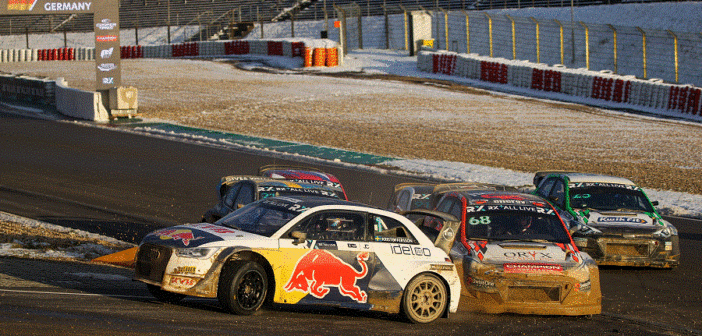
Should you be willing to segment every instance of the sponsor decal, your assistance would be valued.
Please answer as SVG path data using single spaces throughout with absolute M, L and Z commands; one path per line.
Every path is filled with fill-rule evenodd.
M 97 66 L 97 68 L 101 71 L 105 72 L 114 70 L 118 67 L 113 63 L 103 63 Z
M 634 217 L 622 217 L 610 216 L 606 217 L 602 216 L 604 217 L 599 217 L 597 220 L 598 223 L 624 223 L 641 224 L 645 224 L 648 222 L 645 220 L 640 218 Z
M 412 197 L 413 200 L 426 200 L 430 198 L 431 194 L 413 194 Z
M 427 257 L 431 256 L 431 251 L 429 248 L 425 248 L 417 246 L 415 247 L 411 247 L 406 245 L 402 245 L 396 244 L 398 245 L 391 245 L 391 253 L 400 255 L 423 256 L 427 256 Z
M 299 291 L 310 294 L 317 298 L 322 299 L 330 292 L 330 287 L 336 287 L 341 295 L 348 297 L 358 302 L 363 303 L 367 302 L 367 293 L 360 288 L 356 283 L 358 279 L 362 279 L 368 275 L 368 267 L 365 261 L 369 259 L 369 252 L 362 252 L 358 254 L 356 259 L 362 268 L 359 272 L 351 265 L 325 250 L 313 249 L 298 260 L 290 278 L 284 287 L 285 291 L 289 292 L 294 291 Z
M 100 36 L 96 36 L 96 42 L 112 42 L 117 41 L 118 37 L 119 36 L 113 35 L 98 35 Z
M 196 267 L 194 266 L 182 266 L 174 268 L 173 273 L 182 274 L 192 274 L 196 273 Z
M 48 2 L 44 4 L 44 10 L 49 11 L 89 11 L 93 2 Z
M 103 78 L 102 79 L 102 83 L 105 84 L 114 84 L 114 78 L 112 77 L 105 77 Z
M 504 257 L 509 260 L 554 260 L 550 253 L 542 252 L 530 251 L 526 252 L 522 251 L 523 252 L 505 252 Z
M 503 265 L 506 273 L 524 273 L 547 274 L 558 274 L 563 272 L 563 269 L 561 265 L 551 264 L 543 264 L 511 263 L 507 263 Z
M 314 248 L 318 249 L 337 250 L 338 248 L 336 241 L 317 241 Z
M 207 225 L 201 225 L 197 227 L 204 230 L 206 230 L 221 234 L 233 233 L 237 233 L 237 231 L 236 230 L 221 226 L 217 225 L 209 224 L 205 224 Z
M 552 215 L 556 215 L 553 209 L 543 207 L 539 207 L 531 205 L 480 205 L 476 206 L 466 206 L 466 212 L 469 213 L 489 211 L 520 211 L 533 212 L 541 214 Z
M 483 279 L 475 278 L 468 276 L 466 279 L 466 283 L 474 287 L 479 288 L 495 288 L 495 283 L 490 281 L 485 280 Z
M 455 268 L 453 267 L 455 266 L 451 265 L 435 264 L 431 264 L 430 266 L 430 270 L 439 271 L 451 271 Z
M 518 195 L 498 195 L 484 194 L 479 196 L 482 198 L 489 199 L 509 200 L 522 201 L 526 200 L 527 199 L 522 196 Z
M 375 235 L 374 240 L 380 242 L 385 242 L 406 243 L 414 243 L 413 239 L 412 238 L 402 237 L 388 237 L 376 236 Z
M 263 194 L 266 193 L 266 197 L 270 197 L 275 196 L 277 192 L 293 192 L 309 194 L 320 195 L 330 197 L 334 197 L 337 195 L 333 192 L 328 190 L 307 188 L 290 187 L 278 186 L 258 186 L 258 191 Z
M 181 240 L 184 246 L 189 246 L 191 241 L 200 239 L 205 237 L 195 237 L 192 230 L 186 229 L 165 229 L 156 232 L 153 234 L 158 236 L 162 240 Z
M 598 187 L 621 188 L 631 190 L 643 190 L 639 187 L 634 185 L 630 185 L 615 183 L 607 183 L 591 182 L 587 182 L 585 183 L 573 183 L 569 184 L 569 188 L 577 188 Z
M 102 59 L 106 59 L 112 56 L 114 49 L 114 47 L 112 47 L 108 49 L 101 50 L 100 55 L 100 56 Z
M 183 287 L 188 288 L 194 286 L 197 282 L 197 280 L 189 278 L 181 277 L 174 277 L 176 276 L 172 277 L 171 278 L 169 282 L 170 285 L 176 287 Z
M 102 19 L 100 23 L 96 24 L 96 27 L 101 30 L 111 30 L 115 28 L 117 24 L 118 23 L 111 22 L 111 20 L 106 18 L 107 19 Z

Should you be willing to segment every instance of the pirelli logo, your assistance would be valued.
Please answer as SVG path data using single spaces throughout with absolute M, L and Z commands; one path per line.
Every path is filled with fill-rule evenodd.
M 29 11 L 31 11 L 34 6 L 35 5 L 37 0 L 8 0 L 7 10 Z

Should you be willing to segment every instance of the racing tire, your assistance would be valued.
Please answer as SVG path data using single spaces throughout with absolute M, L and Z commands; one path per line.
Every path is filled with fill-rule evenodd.
M 266 299 L 268 288 L 268 278 L 265 269 L 258 263 L 251 261 L 239 261 L 226 265 L 222 272 L 218 292 L 218 299 L 224 308 L 235 314 L 242 315 L 250 315 L 256 312 L 262 305 Z
M 147 283 L 147 287 L 150 293 L 158 300 L 162 302 L 171 303 L 176 303 L 182 300 L 187 295 L 176 293 L 174 293 L 162 290 L 159 286 L 148 284 Z
M 434 275 L 425 273 L 417 276 L 410 281 L 405 289 L 402 301 L 402 309 L 406 318 L 407 318 L 413 323 L 429 323 L 434 321 L 443 315 L 448 305 L 448 291 L 443 281 Z

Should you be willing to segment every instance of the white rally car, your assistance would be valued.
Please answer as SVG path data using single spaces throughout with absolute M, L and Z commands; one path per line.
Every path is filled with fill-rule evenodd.
M 253 314 L 265 302 L 292 304 L 320 304 L 405 314 L 411 322 L 427 323 L 457 311 L 461 287 L 457 272 L 445 249 L 438 247 L 411 222 L 400 215 L 342 200 L 311 196 L 288 196 L 267 198 L 247 205 L 212 224 L 206 223 L 182 225 L 159 230 L 148 234 L 139 246 L 135 268 L 135 279 L 144 282 L 155 297 L 161 300 L 175 302 L 186 296 L 217 297 L 222 305 L 234 314 Z

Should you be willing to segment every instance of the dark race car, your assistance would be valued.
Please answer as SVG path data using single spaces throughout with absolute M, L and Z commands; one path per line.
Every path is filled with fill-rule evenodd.
M 429 237 L 452 237 L 450 254 L 462 280 L 461 309 L 476 312 L 563 315 L 591 315 L 601 313 L 601 293 L 598 267 L 593 259 L 586 253 L 579 251 L 573 242 L 565 225 L 556 211 L 548 202 L 534 195 L 512 192 L 490 191 L 464 191 L 448 193 L 439 203 L 436 211 L 416 210 L 402 214 L 409 215 L 424 215 L 424 218 L 415 222 Z M 454 226 L 453 221 L 460 222 L 454 235 L 448 234 L 445 228 L 448 224 Z
M 411 182 L 409 183 L 402 183 L 395 186 L 393 194 L 390 199 L 386 208 L 389 211 L 399 212 L 420 209 L 426 209 L 433 210 L 442 196 L 451 191 L 474 190 L 505 190 L 516 191 L 515 188 L 494 184 L 475 182 L 437 183 L 419 183 Z
M 537 187 L 534 193 L 545 198 L 558 209 L 569 224 L 573 238 L 578 248 L 589 253 L 601 265 L 672 268 L 678 266 L 680 255 L 678 232 L 672 224 L 662 218 L 654 207 L 658 202 L 651 202 L 642 189 L 628 179 L 604 175 L 567 172 L 540 172 L 535 175 L 534 182 Z
M 152 294 L 162 301 L 175 302 L 187 296 L 217 298 L 223 307 L 235 314 L 252 315 L 266 302 L 296 305 L 321 305 L 404 314 L 413 323 L 428 323 L 457 311 L 460 294 L 460 280 L 446 250 L 436 246 L 412 222 L 398 214 L 338 199 L 308 196 L 285 196 L 267 198 L 249 204 L 214 223 L 187 224 L 158 230 L 147 235 L 140 244 L 136 260 L 135 279 L 145 283 Z
M 269 197 L 291 195 L 311 195 L 338 199 L 340 194 L 335 189 L 322 184 L 314 183 L 295 182 L 293 181 L 259 176 L 239 175 L 223 177 L 218 187 L 219 197 L 219 202 L 205 213 L 202 218 L 203 222 L 212 223 L 232 212 L 252 202 Z

